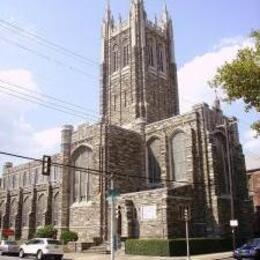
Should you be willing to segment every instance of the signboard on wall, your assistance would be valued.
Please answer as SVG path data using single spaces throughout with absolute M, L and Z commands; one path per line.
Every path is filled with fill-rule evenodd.
M 142 220 L 153 220 L 157 219 L 157 209 L 156 205 L 150 205 L 148 206 L 142 206 L 141 210 L 142 216 Z

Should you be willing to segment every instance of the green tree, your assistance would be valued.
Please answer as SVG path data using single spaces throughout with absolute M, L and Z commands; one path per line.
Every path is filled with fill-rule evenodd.
M 35 237 L 40 238 L 56 238 L 57 236 L 57 230 L 52 226 L 54 225 L 47 225 L 42 228 L 39 228 L 36 233 L 35 236 Z
M 67 242 L 73 241 L 77 241 L 78 239 L 78 234 L 75 232 L 71 231 L 67 229 L 68 230 L 64 230 L 61 232 L 60 239 L 60 240 L 64 241 L 64 244 L 66 245 L 69 243 Z
M 230 103 L 238 99 L 242 99 L 245 104 L 245 111 L 247 112 L 253 108 L 258 112 L 260 112 L 260 30 L 256 31 L 253 31 L 250 36 L 254 39 L 254 46 L 244 48 L 239 50 L 235 59 L 231 62 L 225 62 L 225 64 L 219 67 L 215 76 L 209 83 L 211 87 L 219 88 L 223 89 L 227 96 L 226 101 Z M 260 135 L 260 120 L 256 120 L 252 125 L 252 128 L 255 129 L 258 136 Z

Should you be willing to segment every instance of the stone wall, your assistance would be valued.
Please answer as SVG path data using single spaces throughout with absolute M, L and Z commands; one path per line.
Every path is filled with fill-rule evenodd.
M 253 203 L 254 208 L 254 212 L 253 231 L 256 236 L 259 236 L 260 232 L 260 169 L 253 169 L 247 171 L 248 182 L 248 186 L 250 197 Z
M 50 177 L 43 177 L 41 174 L 41 164 L 38 162 L 32 162 L 24 164 L 18 166 L 14 166 L 9 163 L 3 168 L 3 180 L 0 192 L 0 213 L 1 225 L 0 229 L 9 228 L 14 230 L 16 239 L 27 239 L 33 237 L 36 230 L 42 226 L 49 224 L 53 224 L 57 227 L 59 223 L 53 223 L 52 215 L 59 207 L 59 203 L 56 208 L 52 210 L 52 194 L 56 194 L 59 189 L 61 174 L 61 172 L 59 168 L 55 166 L 52 167 Z M 59 156 L 57 155 L 52 157 L 52 162 L 59 162 Z M 42 207 L 39 207 L 39 198 L 43 202 Z M 37 221 L 37 216 L 40 216 L 41 222 Z
M 70 230 L 77 232 L 79 236 L 79 241 L 92 242 L 95 238 L 102 239 L 103 234 L 102 232 L 105 220 L 103 214 L 104 205 L 103 196 L 103 183 L 105 178 L 102 178 L 103 163 L 104 133 L 101 124 L 91 125 L 84 124 L 80 126 L 73 132 L 72 136 L 70 157 L 69 161 L 73 165 L 76 158 L 75 156 L 80 156 L 80 152 L 83 147 L 90 149 L 92 155 L 90 164 L 88 166 L 87 161 L 78 167 L 89 168 L 89 171 L 82 172 L 87 175 L 89 179 L 88 188 L 88 195 L 85 199 L 77 198 L 74 201 L 71 195 L 73 194 L 74 184 L 75 170 L 71 169 L 69 172 L 69 181 L 71 184 L 68 191 L 69 193 L 69 226 Z
M 108 142 L 107 146 L 107 162 L 108 166 L 107 168 L 108 172 L 114 173 L 115 185 L 114 187 L 118 189 L 120 193 L 124 193 L 138 191 L 143 189 L 147 186 L 145 185 L 144 164 L 144 150 L 143 139 L 141 135 L 133 131 L 114 126 L 110 126 L 108 132 L 107 138 Z

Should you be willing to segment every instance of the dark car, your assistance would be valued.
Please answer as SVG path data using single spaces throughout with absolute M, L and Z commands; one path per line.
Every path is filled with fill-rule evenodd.
M 239 248 L 236 249 L 234 253 L 234 258 L 240 260 L 249 258 L 252 259 L 256 260 L 260 260 L 260 238 L 256 238 L 251 240 L 250 241 Z

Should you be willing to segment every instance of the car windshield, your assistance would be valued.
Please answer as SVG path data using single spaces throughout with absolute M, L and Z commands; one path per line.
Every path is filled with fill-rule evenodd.
M 58 240 L 47 240 L 47 243 L 53 245 L 62 245 L 62 243 Z
M 5 241 L 5 243 L 4 241 L 5 245 L 16 245 L 18 244 L 14 241 Z
M 256 246 L 260 245 L 260 239 L 253 239 L 251 240 L 246 244 L 252 246 Z

